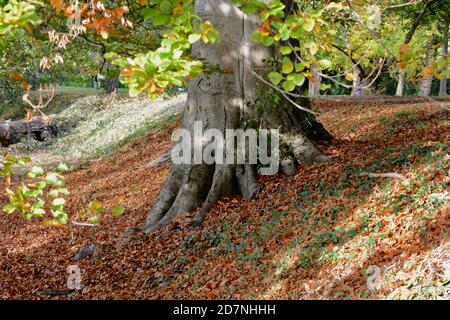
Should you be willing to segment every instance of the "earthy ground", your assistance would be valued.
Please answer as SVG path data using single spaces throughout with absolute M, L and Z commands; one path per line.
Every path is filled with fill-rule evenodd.
M 169 170 L 168 166 L 154 169 L 144 168 L 145 164 L 162 154 L 170 144 L 170 129 L 162 133 L 154 132 L 129 143 L 115 154 L 87 164 L 67 175 L 67 182 L 72 194 L 67 197 L 69 213 L 73 217 L 92 200 L 99 200 L 109 207 L 120 204 L 127 208 L 121 217 L 105 216 L 99 225 L 94 227 L 65 226 L 61 227 L 46 227 L 38 220 L 28 222 L 16 215 L 4 215 L 0 221 L 0 299 L 116 299 L 193 298 L 318 299 L 381 298 L 404 299 L 419 298 L 448 299 L 450 275 L 449 215 L 450 117 L 449 105 L 444 103 L 400 104 L 379 105 L 376 101 L 360 105 L 341 103 L 337 106 L 332 102 L 317 102 L 315 108 L 324 112 L 320 119 L 336 138 L 331 143 L 317 146 L 334 159 L 334 163 L 303 167 L 292 178 L 281 175 L 261 178 L 261 190 L 256 200 L 246 201 L 239 198 L 222 199 L 214 208 L 200 228 L 191 228 L 189 223 L 193 213 L 184 215 L 163 230 L 151 235 L 137 234 L 127 238 L 119 236 L 131 226 L 141 226 Z M 67 267 L 74 264 L 81 267 L 83 290 L 72 293 L 66 293 Z M 70 261 L 78 249 L 90 243 L 97 243 L 98 249 L 95 255 L 78 262 Z M 360 176 L 362 172 L 380 173 L 395 172 L 405 176 L 406 180 Z

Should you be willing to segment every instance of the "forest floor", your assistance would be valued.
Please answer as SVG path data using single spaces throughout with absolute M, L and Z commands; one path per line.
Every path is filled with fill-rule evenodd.
M 214 206 L 201 228 L 190 227 L 190 221 L 195 213 L 185 213 L 165 228 L 151 235 L 136 233 L 127 237 L 122 233 L 129 228 L 142 226 L 148 210 L 154 202 L 169 171 L 169 166 L 146 168 L 146 164 L 158 157 L 170 146 L 170 132 L 179 125 L 180 119 L 164 130 L 152 130 L 142 137 L 129 140 L 115 152 L 85 163 L 67 174 L 67 184 L 72 193 L 67 198 L 67 209 L 73 219 L 92 200 L 99 200 L 108 208 L 121 204 L 127 209 L 120 217 L 105 215 L 96 227 L 73 226 L 47 227 L 40 220 L 26 221 L 16 215 L 4 215 L 0 221 L 0 298 L 5 299 L 193 299 L 197 298 L 214 299 L 450 299 L 449 191 L 450 147 L 450 112 L 448 103 L 427 103 L 381 104 L 374 101 L 362 104 L 317 101 L 313 107 L 321 113 L 320 119 L 335 138 L 330 142 L 316 147 L 334 159 L 332 163 L 300 167 L 295 176 L 278 175 L 260 178 L 261 189 L 257 198 L 248 202 L 238 197 L 224 198 Z M 67 267 L 75 264 L 81 268 L 83 290 L 66 292 Z M 94 255 L 77 262 L 71 261 L 77 250 L 92 243 L 98 245 Z M 362 176 L 362 172 L 379 173 L 394 172 L 403 175 L 405 180 Z

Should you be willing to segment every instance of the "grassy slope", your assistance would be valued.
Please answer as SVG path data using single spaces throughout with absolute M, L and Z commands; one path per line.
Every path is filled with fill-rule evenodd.
M 100 200 L 108 206 L 123 204 L 128 210 L 119 218 L 105 217 L 99 227 L 48 229 L 37 221 L 28 223 L 15 216 L 9 216 L 0 221 L 0 277 L 3 283 L 0 298 L 49 298 L 45 293 L 47 289 L 64 289 L 67 277 L 66 269 L 74 252 L 83 245 L 94 242 L 100 246 L 97 255 L 78 263 L 83 273 L 84 289 L 69 298 L 293 298 L 449 298 L 450 257 L 448 238 L 450 209 L 448 203 L 450 156 L 448 110 L 432 104 L 391 106 L 366 105 L 337 107 L 327 103 L 317 106 L 325 112 L 321 120 L 334 135 L 335 141 L 318 147 L 335 160 L 332 164 L 303 167 L 293 177 L 279 176 L 261 178 L 262 187 L 258 198 L 249 202 L 238 198 L 223 199 L 215 206 L 200 230 L 188 227 L 192 213 L 180 217 L 164 230 L 150 236 L 139 234 L 127 240 L 118 235 L 130 226 L 140 226 L 160 189 L 169 168 L 144 169 L 144 165 L 162 153 L 169 145 L 170 130 L 162 133 L 152 133 L 123 147 L 116 155 L 90 163 L 69 174 L 68 185 L 73 191 L 68 204 L 72 217 L 91 200 Z M 373 179 L 359 176 L 362 171 L 377 172 L 397 172 L 406 176 L 408 180 Z M 369 266 L 381 267 L 380 290 L 370 290 L 367 286 Z
M 59 124 L 63 131 L 58 137 L 42 143 L 31 140 L 26 140 L 16 145 L 11 148 L 14 153 L 31 154 L 34 160 L 34 164 L 45 165 L 57 164 L 64 161 L 74 166 L 95 159 L 109 155 L 135 138 L 142 136 L 150 130 L 162 128 L 179 117 L 184 105 L 185 98 L 183 94 L 168 100 L 160 99 L 153 101 L 146 97 L 131 99 L 123 95 L 118 95 L 113 101 L 109 95 L 102 94 L 75 96 L 66 93 L 50 106 L 48 111 L 54 121 Z M 70 105 L 66 100 L 71 100 Z

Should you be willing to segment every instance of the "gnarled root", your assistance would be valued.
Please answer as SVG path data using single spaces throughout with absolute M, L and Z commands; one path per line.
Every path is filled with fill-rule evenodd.
M 164 185 L 156 204 L 149 214 L 146 222 L 143 228 L 144 232 L 150 233 L 168 224 L 172 219 L 178 215 L 192 210 L 202 205 L 201 210 L 194 219 L 193 223 L 197 225 L 202 222 L 206 214 L 221 197 L 228 196 L 235 194 L 237 190 L 247 199 L 255 197 L 258 191 L 258 185 L 256 175 L 256 167 L 253 165 L 194 165 L 174 166 Z

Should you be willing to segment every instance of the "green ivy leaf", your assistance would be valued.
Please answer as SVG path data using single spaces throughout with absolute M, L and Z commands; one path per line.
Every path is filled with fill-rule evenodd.
M 284 57 L 282 63 L 282 71 L 284 74 L 288 74 L 292 72 L 294 69 L 293 63 L 292 62 L 288 57 Z
M 296 87 L 294 82 L 290 80 L 288 80 L 283 82 L 282 86 L 284 89 L 285 90 L 289 92 L 293 91 L 295 88 Z
M 287 55 L 291 53 L 292 51 L 291 47 L 287 46 L 281 46 L 279 50 L 282 55 Z
M 272 84 L 277 85 L 282 81 L 283 77 L 280 73 L 276 72 L 270 72 L 268 76 Z

